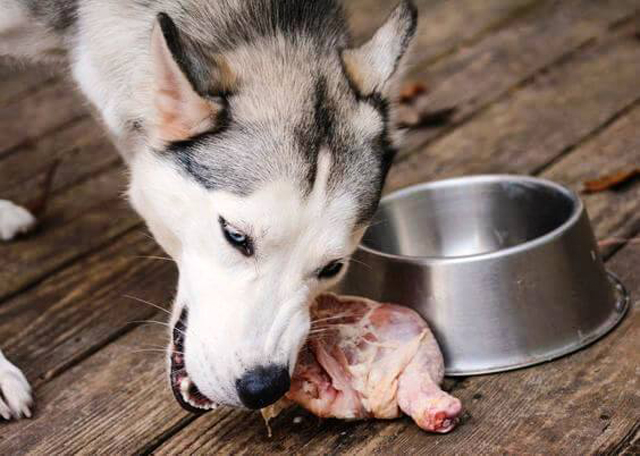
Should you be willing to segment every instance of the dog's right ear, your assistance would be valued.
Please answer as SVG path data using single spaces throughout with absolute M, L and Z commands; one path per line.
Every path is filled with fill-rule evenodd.
M 351 83 L 361 95 L 366 96 L 376 93 L 389 97 L 396 92 L 396 86 L 400 79 L 404 68 L 408 48 L 416 32 L 418 11 L 411 0 L 402 0 L 389 16 L 386 21 L 375 33 L 371 39 L 359 47 L 344 50 L 341 54 L 344 70 Z
M 154 116 L 151 127 L 152 141 L 162 144 L 185 140 L 217 128 L 225 109 L 224 95 L 233 89 L 235 82 L 232 72 L 221 57 L 213 56 L 206 58 L 197 45 L 181 35 L 173 20 L 166 13 L 160 13 L 152 31 L 151 48 L 154 82 L 153 102 Z

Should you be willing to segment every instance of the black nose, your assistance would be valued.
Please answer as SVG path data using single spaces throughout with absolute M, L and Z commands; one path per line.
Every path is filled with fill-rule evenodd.
M 242 403 L 249 409 L 261 409 L 274 403 L 283 396 L 290 389 L 290 376 L 287 368 L 282 366 L 270 365 L 271 366 L 258 367 L 244 374 L 241 378 L 236 381 L 236 389 Z

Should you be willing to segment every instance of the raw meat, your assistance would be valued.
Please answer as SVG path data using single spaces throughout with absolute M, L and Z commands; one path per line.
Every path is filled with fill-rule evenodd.
M 292 380 L 292 385 L 287 397 L 320 417 L 332 417 L 345 419 L 396 418 L 403 412 L 412 417 L 418 426 L 427 431 L 445 433 L 454 428 L 462 409 L 460 401 L 440 389 L 444 373 L 443 358 L 435 339 L 424 320 L 413 310 L 398 305 L 377 303 L 366 299 L 325 294 L 317 298 L 311 309 L 313 323 L 309 338 L 301 352 Z

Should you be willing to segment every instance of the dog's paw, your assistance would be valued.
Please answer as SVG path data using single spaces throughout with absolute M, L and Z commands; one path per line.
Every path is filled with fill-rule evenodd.
M 5 358 L 0 351 L 0 416 L 6 420 L 17 419 L 22 417 L 31 418 L 31 407 L 33 403 L 30 385 L 22 372 L 14 365 Z
M 0 200 L 0 240 L 4 241 L 8 241 L 20 234 L 25 233 L 34 227 L 36 223 L 35 217 L 26 209 L 6 200 Z

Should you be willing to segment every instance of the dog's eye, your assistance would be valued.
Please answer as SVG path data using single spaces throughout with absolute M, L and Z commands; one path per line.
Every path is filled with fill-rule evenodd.
M 220 217 L 219 221 L 225 238 L 230 244 L 244 255 L 248 257 L 253 255 L 254 251 L 253 243 L 250 237 L 229 225 L 224 218 Z
M 343 267 L 342 261 L 338 260 L 331 262 L 319 271 L 318 276 L 319 279 L 327 279 L 332 278 L 338 275 L 341 271 Z

